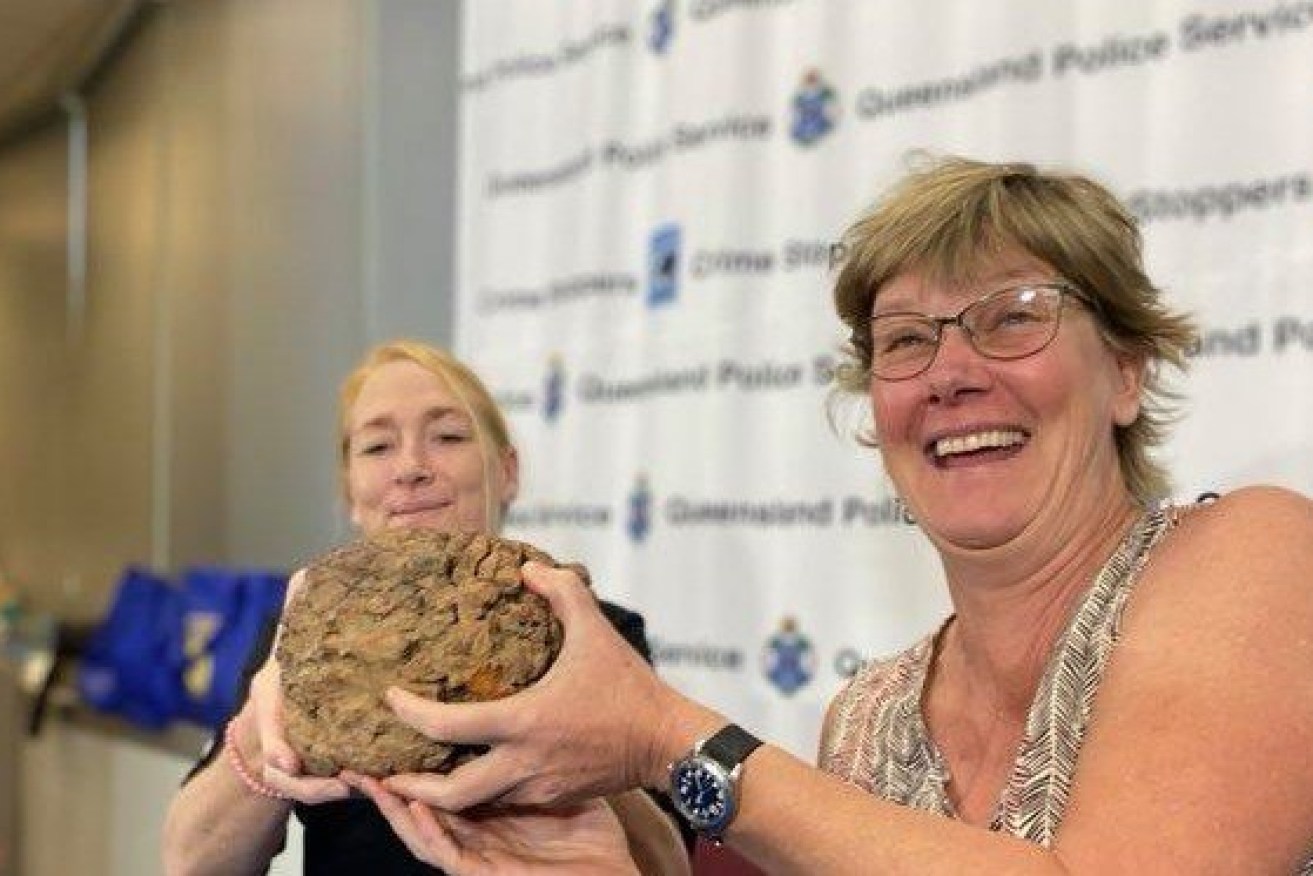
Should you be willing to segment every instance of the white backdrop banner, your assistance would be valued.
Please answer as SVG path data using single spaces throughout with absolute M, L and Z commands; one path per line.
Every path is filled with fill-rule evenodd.
M 1097 177 L 1126 199 L 1143 222 L 1150 272 L 1175 304 L 1195 313 L 1206 332 L 1184 389 L 1188 410 L 1165 454 L 1183 499 L 1257 480 L 1313 490 L 1313 0 L 1163 0 L 1129 3 L 1035 0 L 684 0 L 680 2 L 485 0 L 465 5 L 457 348 L 488 380 L 513 420 L 526 480 L 507 532 L 590 566 L 599 592 L 645 613 L 660 671 L 677 685 L 806 757 L 813 751 L 825 701 L 862 660 L 902 648 L 934 627 L 948 612 L 941 572 L 927 543 L 903 517 L 877 457 L 851 437 L 870 415 L 862 406 L 840 407 L 837 430 L 826 421 L 827 378 L 844 335 L 830 305 L 829 249 L 848 223 L 906 168 L 910 149 L 1068 168 Z

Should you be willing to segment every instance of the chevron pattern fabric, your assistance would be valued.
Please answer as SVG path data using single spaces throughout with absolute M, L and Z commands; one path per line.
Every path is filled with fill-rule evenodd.
M 1098 574 L 1057 641 L 1029 711 L 1017 757 L 989 828 L 1049 847 L 1056 836 L 1067 806 L 1071 783 L 1093 709 L 1094 700 L 1119 634 L 1123 609 L 1151 549 L 1177 521 L 1185 509 L 1170 507 L 1142 514 Z M 934 654 L 935 633 L 898 655 L 866 665 L 836 697 L 821 746 L 820 767 L 882 798 L 918 809 L 956 817 L 947 790 L 950 778 L 946 762 L 934 744 L 923 719 L 922 694 Z M 1313 876 L 1313 858 L 1300 869 L 1301 876 Z

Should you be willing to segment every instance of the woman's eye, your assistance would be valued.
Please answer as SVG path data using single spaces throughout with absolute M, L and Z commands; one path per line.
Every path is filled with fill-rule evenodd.
M 368 456 L 380 455 L 386 452 L 391 446 L 386 442 L 369 442 L 359 446 L 357 452 L 359 455 Z
M 467 432 L 449 430 L 436 433 L 432 436 L 432 440 L 440 444 L 455 444 L 464 442 L 470 440 L 470 436 Z
M 1003 310 L 988 321 L 988 327 L 997 328 L 1024 326 L 1043 321 L 1043 315 L 1034 310 L 1025 308 L 1016 307 Z
M 907 333 L 893 338 L 890 344 L 891 348 L 911 347 L 924 344 L 930 343 L 929 338 L 923 334 L 915 333 Z
M 933 343 L 932 339 L 924 332 L 912 330 L 902 330 L 880 335 L 876 339 L 876 348 L 878 352 L 889 353 L 913 349 L 923 345 Z

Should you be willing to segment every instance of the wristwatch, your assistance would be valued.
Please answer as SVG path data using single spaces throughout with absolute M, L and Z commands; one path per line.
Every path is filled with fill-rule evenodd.
M 669 794 L 675 807 L 698 833 L 707 839 L 718 844 L 738 809 L 737 791 L 745 760 L 762 742 L 735 724 L 730 724 L 695 745 L 691 753 L 671 764 Z

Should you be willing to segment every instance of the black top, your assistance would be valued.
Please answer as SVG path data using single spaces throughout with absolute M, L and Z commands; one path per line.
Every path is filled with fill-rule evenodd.
M 440 872 L 413 857 L 374 804 L 368 799 L 353 798 L 314 805 L 295 804 L 294 811 L 304 827 L 304 875 L 309 876 L 350 876 L 355 873 L 376 876 L 409 876 L 413 874 L 429 875 Z M 651 655 L 641 615 L 601 600 L 601 610 L 620 634 L 650 663 Z M 241 698 L 244 702 L 250 678 L 268 656 L 277 623 L 272 621 L 267 627 L 248 661 Z M 691 850 L 694 836 L 683 820 L 676 816 L 664 794 L 653 794 L 654 799 L 674 818 Z M 216 756 L 222 742 L 217 741 L 193 769 L 188 778 L 209 764 Z

